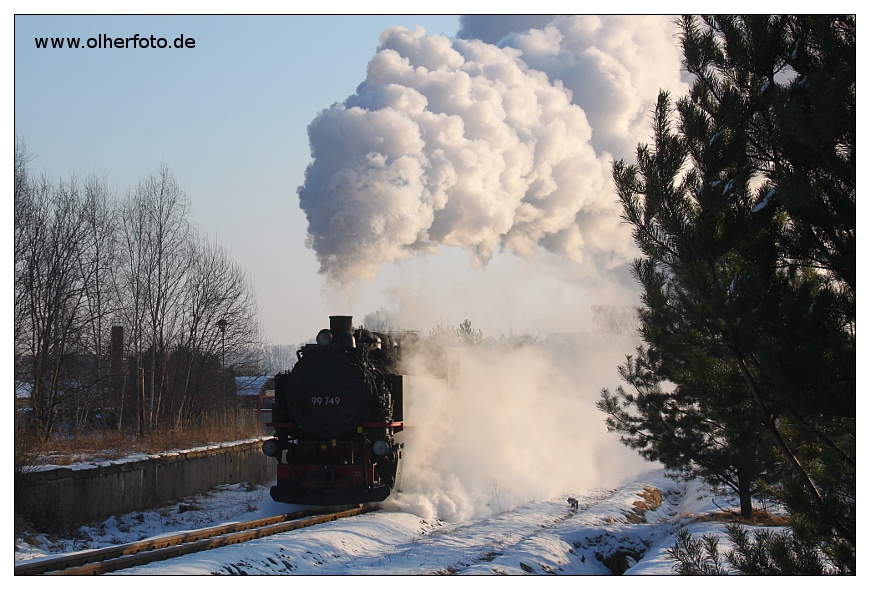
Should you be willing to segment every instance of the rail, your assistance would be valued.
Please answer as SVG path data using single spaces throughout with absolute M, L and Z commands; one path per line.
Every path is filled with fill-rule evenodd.
M 96 575 L 147 564 L 201 551 L 212 549 L 337 520 L 375 510 L 373 506 L 360 506 L 353 508 L 320 515 L 310 509 L 267 518 L 212 527 L 93 550 L 49 558 L 41 558 L 30 560 L 15 566 L 15 575 Z

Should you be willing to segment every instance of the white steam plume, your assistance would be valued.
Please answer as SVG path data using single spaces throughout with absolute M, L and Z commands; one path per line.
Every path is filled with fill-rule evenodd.
M 651 112 L 660 89 L 668 89 L 675 95 L 684 93 L 688 88 L 681 78 L 680 60 L 681 54 L 675 39 L 674 18 L 660 15 L 558 16 L 543 26 L 520 28 L 508 17 L 506 24 L 501 22 L 502 17 L 483 16 L 463 16 L 459 37 L 473 33 L 486 38 L 505 30 L 505 25 L 514 25 L 512 32 L 501 37 L 498 46 L 517 48 L 522 52 L 522 60 L 532 68 L 546 73 L 551 81 L 560 80 L 572 93 L 572 102 L 582 107 L 593 130 L 592 144 L 599 155 L 611 154 L 617 158 L 633 158 L 637 142 L 647 142 L 650 138 Z
M 449 388 L 442 382 L 411 377 L 405 392 L 406 441 L 401 493 L 393 494 L 385 506 L 411 512 L 425 518 L 439 518 L 455 522 L 484 517 L 530 502 L 588 491 L 590 487 L 610 486 L 653 466 L 644 462 L 632 451 L 619 444 L 617 435 L 606 432 L 603 415 L 594 407 L 601 387 L 615 381 L 617 364 L 624 359 L 625 341 L 589 334 L 584 341 L 568 340 L 562 348 L 539 344 L 499 348 L 490 352 L 464 349 L 454 360 L 458 360 Z
M 498 248 L 531 257 L 541 248 L 576 263 L 602 269 L 615 268 L 634 257 L 635 251 L 626 226 L 621 223 L 610 176 L 612 158 L 630 156 L 646 114 L 651 111 L 658 88 L 678 80 L 679 62 L 667 20 L 661 17 L 558 17 L 545 27 L 505 36 L 498 45 L 478 40 L 427 36 L 422 29 L 391 28 L 383 33 L 377 53 L 369 63 L 367 76 L 354 95 L 320 113 L 308 128 L 313 159 L 298 194 L 309 223 L 308 240 L 326 277 L 345 286 L 374 279 L 381 265 L 446 245 L 468 249 L 477 265 L 486 265 Z M 472 31 L 472 20 L 465 19 L 462 30 Z

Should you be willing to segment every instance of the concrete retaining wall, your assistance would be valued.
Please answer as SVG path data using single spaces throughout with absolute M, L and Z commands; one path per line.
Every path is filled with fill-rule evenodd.
M 143 458 L 104 462 L 97 465 L 77 465 L 15 474 L 15 512 L 47 532 L 69 530 L 88 523 L 102 521 L 112 515 L 157 508 L 167 503 L 204 492 L 217 485 L 247 482 L 264 485 L 274 480 L 276 473 L 276 461 L 261 452 L 262 441 L 254 440 L 149 456 Z

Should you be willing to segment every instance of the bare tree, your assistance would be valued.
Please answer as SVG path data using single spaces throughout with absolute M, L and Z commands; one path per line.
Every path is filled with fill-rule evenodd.
M 73 395 L 76 385 L 72 380 L 64 381 L 66 369 L 81 327 L 80 311 L 84 297 L 81 274 L 77 261 L 83 225 L 79 190 L 75 179 L 53 185 L 44 177 L 35 183 L 19 170 L 20 154 L 16 153 L 16 176 L 15 213 L 15 320 L 16 352 L 20 357 L 19 371 L 32 384 L 30 401 L 37 437 L 44 440 L 50 436 L 56 425 L 57 411 L 63 395 Z
M 243 270 L 231 260 L 224 249 L 218 243 L 210 243 L 200 236 L 191 246 L 183 297 L 184 317 L 181 333 L 180 349 L 184 351 L 179 389 L 175 401 L 177 422 L 193 418 L 218 400 L 223 403 L 221 392 L 225 393 L 225 379 L 217 392 L 203 386 L 208 376 L 208 357 L 220 360 L 220 374 L 227 378 L 230 374 L 224 365 L 228 357 L 231 364 L 239 367 L 262 363 L 259 354 L 261 337 L 257 317 L 257 308 L 254 290 Z
M 36 214 L 36 200 L 33 195 L 34 187 L 27 168 L 29 160 L 25 145 L 19 140 L 15 143 L 14 180 L 14 334 L 16 366 L 25 350 L 28 330 L 26 298 L 28 298 L 27 285 L 29 257 L 28 252 L 30 245 L 32 228 L 30 222 Z
M 280 372 L 292 369 L 297 360 L 296 353 L 302 346 L 301 344 L 296 345 L 292 344 L 265 344 L 263 347 L 263 365 L 260 372 L 264 375 L 274 375 Z
M 119 272 L 116 276 L 115 288 L 120 304 L 119 313 L 120 323 L 127 327 L 129 332 L 129 352 L 132 357 L 133 376 L 137 391 L 136 404 L 139 410 L 136 420 L 140 436 L 144 435 L 145 426 L 144 413 L 144 391 L 138 377 L 144 369 L 143 360 L 145 348 L 145 320 L 146 308 L 145 299 L 146 283 L 144 267 L 147 263 L 145 252 L 146 248 L 146 226 L 147 214 L 145 208 L 138 203 L 134 194 L 129 194 L 120 209 L 119 257 L 121 261 Z M 119 418 L 118 428 L 123 425 Z
M 174 177 L 165 166 L 161 166 L 157 173 L 150 176 L 137 189 L 149 206 L 148 258 L 150 263 L 147 267 L 148 285 L 146 300 L 151 331 L 151 374 L 149 414 L 152 428 L 156 427 L 166 385 L 166 365 L 170 343 L 182 317 L 179 304 L 186 270 L 187 252 L 190 247 L 190 228 L 187 218 L 189 204 L 183 192 L 178 186 Z
M 109 373 L 107 321 L 117 312 L 119 306 L 117 294 L 113 286 L 119 263 L 117 210 L 114 203 L 114 197 L 105 180 L 92 176 L 85 180 L 83 188 L 83 198 L 80 205 L 83 219 L 82 231 L 78 252 L 78 263 L 84 291 L 83 323 L 80 335 L 81 367 L 82 377 L 90 386 L 86 388 L 87 396 L 78 405 L 79 422 L 92 410 L 99 410 L 102 420 L 109 418 L 107 411 L 117 403 L 123 404 L 123 397 L 113 400 L 113 376 Z M 120 413 L 122 407 L 116 407 L 115 412 Z
M 22 142 L 16 142 L 15 158 L 14 309 L 15 384 L 26 382 L 31 392 L 30 405 L 38 438 L 50 438 L 61 416 L 76 429 L 89 425 L 107 427 L 108 409 L 114 412 L 112 426 L 120 430 L 135 423 L 141 435 L 162 425 L 186 424 L 204 413 L 235 410 L 234 374 L 260 370 L 264 358 L 255 291 L 249 278 L 220 245 L 199 236 L 188 219 L 189 203 L 166 165 L 141 180 L 120 204 L 103 179 L 92 177 L 80 184 L 75 177 L 55 184 L 45 177 L 34 179 L 28 171 L 28 157 Z M 128 404 L 126 387 L 120 386 L 109 359 L 110 327 L 117 324 L 124 327 L 137 404 Z M 123 411 L 132 406 L 140 410 L 134 419 Z
M 147 369 L 149 377 L 144 411 L 145 426 L 151 429 L 156 427 L 166 385 L 166 364 L 172 339 L 181 322 L 179 299 L 182 293 L 190 243 L 190 227 L 187 217 L 189 205 L 185 195 L 166 166 L 161 166 L 158 171 L 142 179 L 130 194 L 123 208 L 124 289 L 129 291 L 126 316 L 130 323 L 138 369 Z M 144 358 L 145 353 L 149 357 L 147 367 Z M 144 393 L 140 391 L 140 404 Z

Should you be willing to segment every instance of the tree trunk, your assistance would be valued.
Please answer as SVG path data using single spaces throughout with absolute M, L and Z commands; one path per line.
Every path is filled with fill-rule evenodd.
M 753 516 L 752 495 L 751 493 L 750 482 L 745 482 L 741 479 L 738 483 L 739 489 L 738 493 L 740 502 L 740 515 L 742 519 L 751 520 Z

